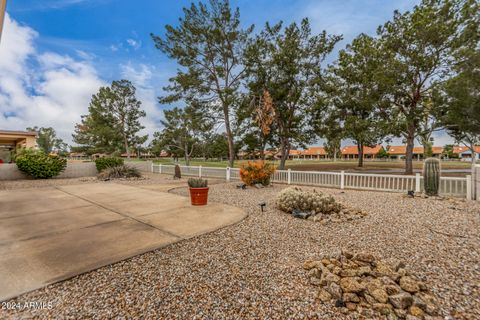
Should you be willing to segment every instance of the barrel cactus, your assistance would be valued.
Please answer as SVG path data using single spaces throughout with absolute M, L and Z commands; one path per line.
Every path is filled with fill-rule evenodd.
M 440 160 L 436 158 L 428 158 L 424 161 L 423 172 L 424 187 L 425 193 L 429 196 L 438 196 L 439 192 L 440 182 L 441 171 L 440 164 Z

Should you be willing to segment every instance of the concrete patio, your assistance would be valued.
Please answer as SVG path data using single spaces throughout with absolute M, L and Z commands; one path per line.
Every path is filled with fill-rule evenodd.
M 133 256 L 179 241 L 209 232 L 237 222 L 247 216 L 244 211 L 235 207 L 214 203 L 201 207 L 192 207 L 188 198 L 165 192 L 170 186 L 161 185 L 142 188 L 112 183 L 95 183 L 35 189 L 25 189 L 0 192 L 0 273 L 2 280 L 0 287 L 0 302 L 24 293 Z

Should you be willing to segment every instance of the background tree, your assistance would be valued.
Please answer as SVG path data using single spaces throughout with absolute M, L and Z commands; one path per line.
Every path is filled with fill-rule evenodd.
M 195 104 L 191 104 L 183 109 L 176 107 L 170 110 L 165 110 L 164 113 L 165 120 L 160 121 L 164 127 L 162 131 L 154 134 L 154 144 L 160 149 L 166 149 L 175 155 L 182 154 L 185 159 L 186 165 L 190 164 L 191 156 L 201 143 L 200 138 L 203 132 L 211 131 L 213 127 L 213 123 L 204 110 Z
M 457 75 L 445 83 L 445 93 L 444 102 L 445 114 L 443 120 L 449 134 L 455 138 L 456 142 L 461 143 L 468 147 L 471 151 L 473 155 L 475 145 L 480 144 L 480 51 L 477 50 L 469 53 L 457 64 L 456 68 L 458 71 Z M 475 162 L 474 156 L 471 162 Z
M 245 60 L 249 77 L 248 86 L 257 90 L 259 96 L 263 90 L 267 90 L 272 98 L 272 102 L 275 107 L 275 119 L 274 124 L 276 128 L 275 134 L 280 146 L 281 158 L 279 168 L 284 169 L 291 145 L 304 145 L 313 141 L 316 134 L 312 125 L 311 117 L 314 97 L 322 78 L 321 69 L 321 64 L 341 37 L 335 36 L 328 36 L 325 31 L 313 36 L 308 19 L 303 19 L 300 25 L 293 23 L 282 29 L 282 23 L 271 26 L 267 23 L 264 29 L 249 46 L 246 51 Z
M 387 84 L 389 89 L 388 96 L 390 101 L 388 117 L 391 123 L 392 133 L 404 137 L 406 144 L 405 172 L 412 175 L 413 169 L 412 163 L 414 142 L 417 135 L 420 121 L 425 114 L 425 109 L 428 105 L 425 101 L 431 98 L 431 94 L 438 85 L 448 76 L 449 68 L 452 63 L 452 53 L 459 47 L 460 32 L 463 19 L 461 14 L 463 6 L 467 5 L 465 1 L 435 0 L 423 0 L 413 11 L 404 13 L 394 12 L 393 20 L 386 23 L 377 30 L 381 43 L 381 51 L 385 54 L 383 58 L 384 66 L 382 75 L 379 79 L 379 83 Z
M 148 136 L 138 136 L 137 133 L 145 127 L 140 124 L 140 118 L 145 117 L 145 113 L 141 108 L 141 102 L 136 98 L 135 93 L 136 90 L 129 80 L 122 80 L 118 81 L 113 81 L 110 87 L 101 87 L 98 93 L 92 96 L 89 108 L 89 114 L 82 116 L 81 124 L 77 124 L 73 136 L 73 140 L 87 149 L 92 149 L 96 152 L 103 152 L 110 153 L 123 151 L 127 153 L 127 157 L 130 158 L 131 148 L 144 143 Z
M 333 113 L 329 118 L 339 118 L 344 138 L 351 138 L 358 147 L 358 166 L 363 167 L 363 151 L 365 146 L 374 146 L 383 138 L 385 125 L 380 114 L 383 102 L 384 90 L 382 84 L 378 83 L 378 74 L 383 67 L 378 44 L 372 37 L 362 34 L 355 38 L 345 49 L 340 51 L 338 60 L 330 69 L 326 90 L 329 102 L 335 107 L 330 109 Z
M 240 25 L 240 15 L 238 7 L 232 12 L 229 1 L 211 0 L 208 5 L 201 3 L 197 5 L 192 3 L 190 8 L 184 8 L 185 16 L 181 18 L 177 27 L 166 25 L 166 33 L 163 38 L 152 34 L 156 47 L 178 63 L 183 69 L 178 71 L 177 75 L 170 79 L 171 85 L 164 89 L 172 94 L 159 99 L 161 103 L 170 103 L 182 99 L 195 97 L 202 100 L 223 119 L 229 146 L 229 165 L 233 167 L 235 157 L 234 136 L 231 126 L 232 115 L 239 104 L 238 99 L 239 89 L 244 73 L 244 68 L 241 63 L 244 47 L 253 28 L 242 29 Z
M 39 148 L 44 151 L 45 154 L 49 154 L 53 152 L 64 153 L 68 150 L 68 146 L 62 139 L 57 137 L 56 132 L 52 127 L 40 127 L 34 126 L 36 127 L 29 127 L 25 129 L 28 131 L 33 131 L 37 132 L 37 139 L 36 141 Z

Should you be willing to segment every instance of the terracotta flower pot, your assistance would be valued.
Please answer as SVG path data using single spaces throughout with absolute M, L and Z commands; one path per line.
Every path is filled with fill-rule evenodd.
M 208 193 L 209 189 L 210 188 L 207 187 L 203 188 L 190 188 L 191 204 L 194 205 L 206 205 L 208 201 Z

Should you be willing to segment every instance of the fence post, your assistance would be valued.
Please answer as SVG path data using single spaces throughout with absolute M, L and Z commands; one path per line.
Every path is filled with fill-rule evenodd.
M 289 184 L 290 186 L 291 182 L 291 170 L 290 167 L 287 171 L 287 184 Z
M 415 178 L 415 192 L 418 193 L 421 191 L 421 187 L 420 182 L 421 181 L 420 177 L 420 173 L 416 173 Z
M 345 171 L 342 170 L 341 173 L 340 178 L 341 176 L 340 183 L 340 189 L 344 189 L 345 185 Z
M 467 175 L 466 178 L 466 199 L 468 200 L 472 200 L 472 177 L 471 175 Z
M 202 176 L 202 167 L 200 164 L 199 169 L 199 178 L 203 177 Z
M 159 164 L 159 172 L 161 175 L 162 171 L 162 164 Z
M 154 164 L 152 160 L 151 167 L 151 171 L 153 174 L 154 170 Z
M 230 180 L 230 167 L 227 167 L 226 170 L 226 181 L 229 182 Z

